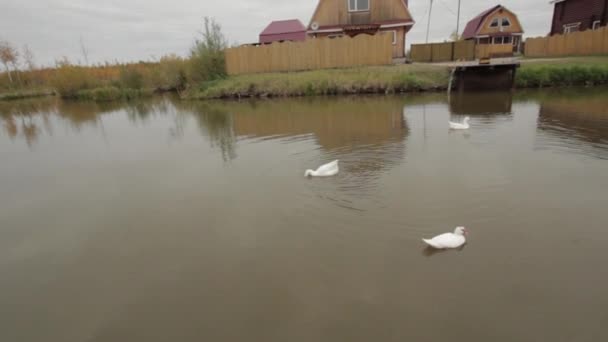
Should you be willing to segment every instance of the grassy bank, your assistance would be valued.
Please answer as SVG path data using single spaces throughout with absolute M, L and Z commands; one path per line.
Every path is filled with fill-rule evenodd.
M 521 88 L 565 87 L 570 86 L 584 86 L 603 85 L 608 84 L 608 57 L 574 57 L 572 58 L 544 59 L 526 59 L 522 60 L 522 65 L 517 74 L 516 81 L 516 87 Z
M 85 63 L 75 63 L 64 57 L 56 61 L 54 67 L 41 67 L 34 64 L 33 52 L 25 45 L 22 52 L 14 44 L 0 39 L 0 55 L 4 69 L 0 73 L 0 95 L 0 100 L 27 96 L 35 89 L 53 89 L 61 98 L 90 100 L 97 101 L 127 100 L 150 95 L 154 92 L 181 91 L 191 84 L 199 84 L 222 78 L 226 75 L 224 51 L 228 45 L 219 25 L 213 18 L 205 18 L 203 29 L 194 42 L 187 57 L 175 55 L 167 55 L 155 61 L 143 61 L 132 63 L 109 62 L 94 64 L 89 64 L 85 53 Z
M 148 97 L 154 95 L 154 90 L 150 89 L 119 88 L 117 87 L 103 87 L 92 89 L 79 91 L 75 93 L 72 99 L 93 101 L 100 102 L 123 100 L 133 100 L 139 98 Z
M 209 70 L 222 69 L 217 66 L 212 68 L 204 65 L 208 58 L 195 62 L 175 57 L 165 57 L 158 63 L 144 63 L 90 67 L 83 67 L 65 63 L 52 70 L 40 70 L 35 73 L 23 73 L 20 81 L 32 85 L 29 89 L 54 89 L 41 91 L 22 89 L 0 93 L 0 100 L 42 96 L 56 92 L 65 98 L 97 101 L 130 100 L 141 97 L 151 96 L 154 92 L 187 88 L 181 95 L 186 99 L 200 99 L 308 96 L 324 95 L 381 94 L 445 90 L 448 86 L 450 69 L 446 66 L 425 64 L 321 70 L 300 72 L 256 74 L 225 77 L 216 74 L 211 81 L 205 81 L 204 75 L 211 72 L 193 69 L 192 65 L 202 65 Z M 553 59 L 523 59 L 516 78 L 516 87 L 521 88 L 532 88 L 603 85 L 608 83 L 608 57 L 574 57 Z
M 202 84 L 196 87 L 191 87 L 183 96 L 188 99 L 203 99 L 261 97 L 279 97 L 379 93 L 381 94 L 441 90 L 447 89 L 449 81 L 449 69 L 444 66 L 423 64 L 326 70 L 286 73 L 271 73 L 234 76 Z M 608 57 L 577 57 L 575 58 L 543 59 L 524 59 L 516 78 L 517 88 L 555 87 L 608 84 Z
M 40 90 L 32 90 L 14 91 L 10 92 L 0 93 L 0 101 L 6 101 L 23 99 L 50 96 L 56 95 L 55 94 L 54 90 L 42 89 Z
M 288 73 L 276 73 L 245 75 L 229 77 L 219 80 L 203 83 L 199 86 L 191 88 L 182 95 L 188 99 L 208 99 L 254 97 L 278 97 L 328 95 L 381 93 L 396 93 L 435 90 L 447 89 L 449 78 L 449 69 L 443 66 L 419 65 L 408 65 L 377 67 L 366 67 L 343 69 L 335 69 L 311 71 Z

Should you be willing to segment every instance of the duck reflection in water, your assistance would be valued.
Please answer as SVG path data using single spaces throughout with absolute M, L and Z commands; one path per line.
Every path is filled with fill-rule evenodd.
M 422 250 L 422 255 L 426 257 L 432 257 L 438 254 L 453 252 L 461 252 L 465 250 L 466 244 L 465 244 L 457 249 L 436 249 L 432 247 L 428 246 Z

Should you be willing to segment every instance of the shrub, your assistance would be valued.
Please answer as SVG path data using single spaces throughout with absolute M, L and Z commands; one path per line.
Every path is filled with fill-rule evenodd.
M 119 80 L 119 85 L 123 88 L 135 89 L 139 89 L 143 88 L 144 81 L 143 76 L 135 67 L 122 67 L 121 70 Z
M 190 67 L 190 79 L 195 82 L 201 82 L 223 78 L 226 76 L 226 71 L 224 51 L 227 46 L 226 39 L 221 30 L 221 26 L 213 19 L 206 17 L 204 23 L 204 31 L 201 38 L 196 40 L 194 45 L 191 50 Z
M 151 91 L 146 91 L 142 89 L 122 88 L 110 86 L 111 87 L 104 87 L 98 88 L 79 91 L 73 97 L 79 100 L 85 100 L 101 102 L 120 100 L 132 100 L 146 96 L 151 95 Z
M 182 90 L 186 88 L 188 82 L 187 73 L 188 65 L 187 61 L 182 58 L 175 55 L 161 57 L 159 64 L 159 75 L 160 79 L 157 88 L 168 90 Z
M 51 80 L 51 86 L 63 97 L 75 97 L 78 91 L 94 88 L 99 84 L 84 67 L 73 65 L 66 59 L 62 61 L 58 62 L 58 66 L 54 73 L 54 75 Z

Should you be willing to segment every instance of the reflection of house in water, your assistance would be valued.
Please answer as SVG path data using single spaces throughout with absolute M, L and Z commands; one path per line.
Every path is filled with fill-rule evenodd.
M 559 138 L 567 135 L 569 139 L 567 141 L 562 139 L 563 144 L 575 138 L 578 142 L 583 142 L 586 144 L 570 147 L 588 151 L 591 149 L 594 155 L 602 154 L 602 158 L 608 158 L 608 99 L 603 92 L 595 92 L 586 89 L 585 93 L 577 94 L 577 96 L 566 96 L 559 94 L 553 94 L 542 102 L 539 115 L 538 124 L 538 129 L 553 135 Z
M 322 98 L 271 100 L 260 100 L 244 102 L 214 102 L 176 103 L 177 108 L 193 112 L 203 134 L 210 137 L 213 143 L 221 147 L 223 155 L 232 158 L 236 157 L 235 140 L 239 138 L 252 139 L 306 139 L 309 135 L 321 148 L 324 159 L 341 159 L 345 161 L 350 157 L 358 162 L 348 163 L 352 171 L 366 172 L 382 169 L 386 166 L 403 158 L 403 142 L 407 132 L 407 126 L 403 114 L 403 100 L 398 98 L 371 98 Z
M 306 134 L 314 134 L 319 145 L 326 150 L 380 144 L 403 139 L 406 126 L 402 113 L 403 107 L 401 102 L 387 99 L 347 99 L 343 100 L 329 99 L 272 101 L 265 101 L 236 105 L 231 110 L 234 114 L 235 133 L 239 136 L 257 137 L 280 136 L 294 136 Z
M 501 92 L 466 92 L 453 94 L 450 98 L 450 110 L 453 115 L 496 115 L 511 114 L 512 110 L 513 94 L 509 91 L 505 91 Z
M 379 170 L 402 159 L 404 147 L 403 142 L 407 133 L 407 127 L 403 114 L 403 101 L 397 98 L 317 98 L 277 101 L 263 101 L 231 105 L 235 135 L 253 138 L 264 137 L 292 137 L 312 134 L 325 155 L 324 159 L 340 159 L 345 161 L 351 158 L 353 162 L 349 163 L 351 172 L 367 172 Z

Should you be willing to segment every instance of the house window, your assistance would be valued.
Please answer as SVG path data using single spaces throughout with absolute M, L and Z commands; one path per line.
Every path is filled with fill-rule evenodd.
M 574 23 L 576 24 L 572 24 L 564 25 L 564 34 L 568 34 L 573 33 L 579 31 L 580 25 L 580 23 Z
M 369 11 L 370 7 L 370 0 L 348 0 L 349 10 L 349 12 Z
M 494 18 L 491 22 L 490 27 L 498 27 L 499 25 L 499 20 L 498 18 Z
M 599 29 L 601 25 L 601 21 L 599 20 L 597 20 L 593 22 L 592 27 L 593 30 Z
M 511 36 L 506 36 L 504 37 L 494 37 L 493 40 L 493 44 L 512 44 L 513 40 Z
M 490 43 L 490 38 L 486 37 L 484 38 L 479 38 L 478 40 L 478 44 L 483 45 L 491 44 Z
M 509 19 L 505 17 L 506 18 L 502 18 L 502 27 L 507 27 L 511 26 L 511 23 Z
M 396 45 L 397 43 L 397 31 L 390 31 L 390 32 L 392 35 L 392 45 Z

